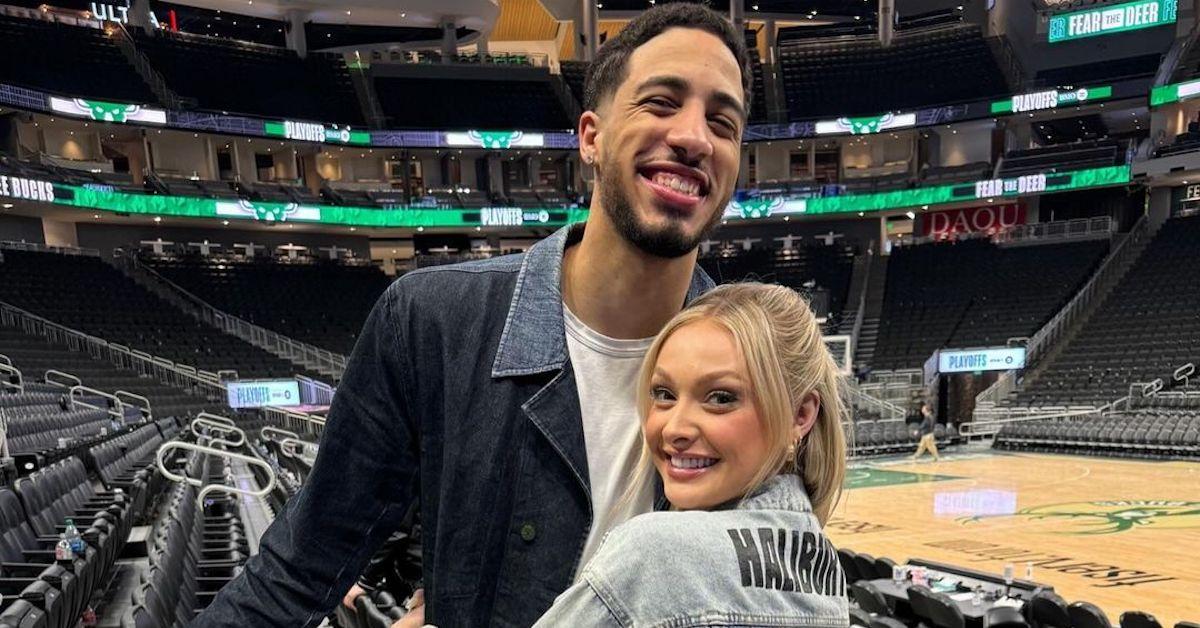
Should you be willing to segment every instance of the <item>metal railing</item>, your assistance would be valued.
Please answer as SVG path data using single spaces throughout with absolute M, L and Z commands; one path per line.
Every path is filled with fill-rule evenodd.
M 39 243 L 32 243 L 21 241 L 4 240 L 0 242 L 0 249 L 19 251 L 50 253 L 69 255 L 100 257 L 98 249 L 72 247 L 52 246 Z
M 82 385 L 82 380 L 75 375 L 54 369 L 50 369 L 44 372 L 43 380 L 45 383 L 58 386 L 69 389 L 74 386 Z
M 878 413 L 885 420 L 904 420 L 907 412 L 904 408 L 890 401 L 873 396 L 863 389 L 851 378 L 847 378 L 845 388 L 848 399 L 853 405 L 862 408 L 867 408 Z
M 132 407 L 137 408 L 144 419 L 153 421 L 153 415 L 150 400 L 142 395 L 123 390 L 117 390 L 112 394 L 127 407 Z
M 91 409 L 103 410 L 119 423 L 125 424 L 124 413 L 125 404 L 114 395 L 85 385 L 75 385 L 70 388 L 68 397 L 73 408 L 79 406 Z M 109 400 L 112 404 L 107 407 L 97 406 L 81 399 L 83 393 Z
M 232 424 L 232 420 L 202 412 L 207 416 L 198 416 L 189 424 L 188 429 L 200 439 L 204 439 L 210 444 L 219 444 L 229 447 L 240 447 L 246 444 L 246 435 L 244 431 Z M 237 436 L 237 440 L 230 440 L 222 437 L 228 433 Z M 206 427 L 208 433 L 201 432 L 200 427 Z M 215 431 L 219 434 L 215 436 L 210 433 Z
M 277 424 L 282 425 L 302 435 L 306 434 L 318 438 L 322 435 L 326 420 L 322 417 L 315 415 L 301 413 L 282 408 L 273 408 L 264 408 L 264 412 L 268 419 L 273 421 Z
M 295 377 L 299 383 L 301 400 L 304 404 L 326 406 L 331 405 L 335 391 L 334 387 L 306 376 L 297 374 Z
M 298 439 L 301 437 L 294 432 L 271 426 L 266 426 L 260 429 L 260 437 L 265 440 L 283 440 L 281 439 L 274 439 L 269 435 L 275 434 L 288 438 Z
M 450 63 L 473 65 L 493 65 L 535 67 L 549 67 L 549 56 L 544 53 L 458 53 L 445 60 Z M 369 62 L 415 64 L 440 64 L 445 61 L 441 52 L 433 51 L 399 50 L 401 51 L 370 51 Z
M 1108 216 L 1020 225 L 1005 230 L 992 238 L 998 244 L 1038 244 L 1048 242 L 1110 238 L 1116 227 L 1116 223 Z
M 201 445 L 175 440 L 162 444 L 156 452 L 156 465 L 161 475 L 174 482 L 183 482 L 196 486 L 202 487 L 197 497 L 197 506 L 202 509 L 207 495 L 213 492 L 233 493 L 257 497 L 262 497 L 270 493 L 276 486 L 276 475 L 273 467 L 258 457 L 241 454 Z M 258 466 L 264 470 L 268 479 L 266 486 L 255 490 L 222 484 L 203 484 L 202 480 L 175 473 L 168 469 L 163 460 L 164 453 L 177 449 L 201 453 L 244 462 L 249 465 Z
M 0 360 L 0 375 L 5 376 L 0 378 L 0 390 L 11 389 L 19 393 L 24 392 L 24 379 L 21 371 L 12 365 L 11 361 L 6 356 L 0 355 L 3 360 Z M 15 383 L 9 380 L 15 378 Z
M 191 392 L 210 401 L 223 402 L 227 399 L 226 384 L 217 374 L 187 366 L 115 343 L 109 343 L 104 340 L 58 324 L 6 303 L 0 302 L 0 326 L 15 327 L 30 335 L 41 336 L 53 343 L 67 346 L 69 350 L 85 353 L 94 358 L 107 361 L 119 368 L 132 371 L 139 375 L 170 386 Z M 293 421 L 303 422 L 307 421 L 323 427 L 325 419 L 287 410 Z M 273 408 L 265 408 L 269 417 Z M 315 434 L 319 435 L 321 429 L 316 429 Z
M 277 356 L 303 366 L 327 373 L 335 379 L 340 379 L 346 367 L 347 357 L 288 337 L 249 322 L 219 309 L 163 276 L 137 259 L 135 251 L 125 251 L 123 255 L 117 256 L 118 265 L 131 276 L 141 277 L 180 298 L 201 321 L 213 326 L 224 332 L 242 339 Z
M 1106 286 L 1123 267 L 1130 256 L 1135 242 L 1139 242 L 1148 235 L 1149 216 L 1144 214 L 1135 224 L 1125 238 L 1114 248 L 1087 282 L 1060 311 L 1034 334 L 1026 345 L 1027 371 L 1035 367 L 1048 348 L 1059 342 L 1085 312 Z M 1002 374 L 995 382 L 976 397 L 975 421 L 988 420 L 1003 416 L 1003 409 L 997 406 L 1017 389 L 1017 372 L 1009 371 Z

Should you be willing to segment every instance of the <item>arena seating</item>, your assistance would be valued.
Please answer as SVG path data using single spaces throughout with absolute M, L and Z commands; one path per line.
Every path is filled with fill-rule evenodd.
M 144 396 L 150 401 L 153 414 L 159 418 L 189 416 L 202 411 L 219 412 L 224 408 L 219 404 L 213 404 L 180 390 L 141 376 L 131 371 L 120 369 L 106 361 L 94 358 L 85 352 L 73 351 L 65 345 L 52 343 L 42 337 L 28 335 L 17 329 L 0 327 L 0 352 L 10 358 L 29 380 L 40 379 L 46 371 L 52 369 L 65 372 L 78 377 L 85 385 L 99 390 L 112 391 L 123 390 Z M 59 394 L 65 389 L 50 385 L 50 389 Z
M 847 431 L 852 429 L 852 433 L 847 433 L 848 439 L 852 446 L 853 455 L 860 457 L 883 454 L 912 453 L 920 440 L 919 425 L 899 420 L 877 420 L 863 419 L 857 412 L 852 426 L 846 426 Z M 961 438 L 957 428 L 952 424 L 939 424 L 935 426 L 934 436 L 939 448 L 960 442 Z
M 993 443 L 996 448 L 1008 450 L 1097 455 L 1114 457 L 1157 458 L 1171 459 L 1183 457 L 1200 459 L 1200 409 L 1187 410 L 1142 409 L 1134 411 L 1097 417 L 1085 417 L 1066 420 L 1040 420 L 1010 423 L 1003 427 Z
M 58 93 L 136 103 L 157 103 L 155 95 L 125 58 L 111 37 L 99 29 L 0 15 L 0 54 L 4 59 L 3 82 Z
M 311 52 L 303 59 L 291 50 L 160 31 L 149 33 L 134 28 L 135 44 L 178 95 L 196 99 L 202 109 L 275 117 L 286 117 L 344 124 L 362 124 L 363 120 L 347 68 L 339 55 Z M 241 77 L 235 89 L 229 89 L 230 76 Z
M 1047 146 L 1029 149 L 1007 151 L 1000 165 L 999 176 L 1008 177 L 1044 172 L 1063 171 L 1114 166 L 1125 163 L 1125 153 L 1121 144 L 1114 140 L 1097 140 L 1068 144 Z
M 1088 87 L 1104 81 L 1113 81 L 1153 75 L 1157 70 L 1161 60 L 1161 55 L 1156 53 L 1146 55 L 1101 61 L 1078 65 L 1055 68 L 1039 71 L 1036 76 L 1036 84 L 1048 87 Z
M 94 257 L 5 250 L 4 262 L 0 264 L 0 300 L 71 328 L 189 366 L 214 372 L 224 369 L 236 369 L 241 377 L 291 377 L 302 369 L 250 344 L 197 321 L 139 285 L 115 268 Z
M 1195 244 L 1200 241 L 1200 216 L 1169 219 L 1154 237 L 1128 272 L 1078 331 L 1045 366 L 1028 380 L 1014 402 L 1018 405 L 1037 406 L 1109 402 L 1128 394 L 1130 384 L 1168 376 L 1177 368 L 1196 359 L 1200 353 L 1200 292 L 1195 289 L 1200 263 L 1195 254 Z
M 1009 338 L 1030 336 L 1061 308 L 1097 266 L 1109 248 L 1106 240 L 1018 247 L 1001 247 L 984 240 L 968 240 L 952 243 L 937 243 L 895 248 L 889 262 L 878 340 L 871 365 L 874 370 L 920 368 L 936 348 L 952 347 L 1003 346 Z
M 850 246 L 799 245 L 790 250 L 757 248 L 747 251 L 736 248 L 712 251 L 698 260 L 703 269 L 718 283 L 738 282 L 753 277 L 765 282 L 781 284 L 799 290 L 805 290 L 805 282 L 815 281 L 816 286 L 827 289 L 830 295 L 829 310 L 832 315 L 840 314 L 844 310 L 851 277 L 855 250 Z
M 878 115 L 884 112 L 955 102 L 981 100 L 1008 93 L 1006 82 L 977 26 L 959 25 L 913 30 L 898 34 L 892 46 L 884 49 L 875 37 L 842 37 L 829 39 L 781 40 L 778 52 L 785 98 L 790 119 L 809 119 L 820 116 Z M 871 82 L 871 89 L 862 89 L 864 79 Z
M 196 614 L 210 603 L 218 590 L 240 572 L 241 566 L 248 557 L 245 535 L 236 513 L 236 500 L 228 497 L 211 497 L 212 503 L 202 511 L 197 509 L 197 489 L 189 483 L 174 484 L 154 525 L 148 547 L 150 567 L 141 585 L 133 594 L 133 605 L 121 624 L 127 628 L 168 628 L 187 625 Z M 199 478 L 206 483 L 221 483 L 227 470 L 223 459 L 192 453 L 183 464 L 187 477 Z
M 375 77 L 375 87 L 380 105 L 393 128 L 452 129 L 482 128 L 493 129 L 561 130 L 574 128 L 576 120 L 569 119 L 547 75 L 545 80 L 523 79 L 504 80 L 504 76 L 498 75 L 495 80 L 460 80 L 421 78 Z M 436 107 L 432 103 L 455 103 L 454 107 Z
M 328 262 L 310 263 L 285 263 L 270 261 L 237 261 L 221 258 L 208 260 L 194 256 L 177 259 L 148 256 L 142 260 L 166 278 L 222 310 L 290 337 L 345 355 L 351 352 L 356 337 L 372 306 L 392 280 L 375 266 L 352 266 Z
M 587 69 L 590 62 L 582 61 L 578 61 L 560 60 L 559 63 L 561 76 L 575 98 L 582 108 L 584 101 L 584 88 Z

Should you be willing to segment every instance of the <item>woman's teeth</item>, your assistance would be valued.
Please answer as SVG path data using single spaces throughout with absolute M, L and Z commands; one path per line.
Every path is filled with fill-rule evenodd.
M 653 182 L 657 184 L 691 196 L 698 196 L 700 188 L 699 182 L 676 175 L 664 173 L 656 173 L 653 178 Z
M 689 458 L 673 456 L 670 459 L 672 467 L 683 469 L 692 469 L 705 468 L 711 466 L 717 462 L 717 459 L 707 458 Z

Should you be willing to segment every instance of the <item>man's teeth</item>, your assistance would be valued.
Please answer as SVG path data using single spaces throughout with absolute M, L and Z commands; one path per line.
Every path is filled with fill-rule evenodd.
M 667 173 L 658 173 L 653 176 L 653 181 L 657 184 L 661 185 L 691 196 L 699 196 L 700 184 L 694 180 Z
M 687 469 L 705 468 L 711 466 L 717 462 L 717 459 L 707 458 L 690 458 L 671 456 L 671 465 L 676 468 Z

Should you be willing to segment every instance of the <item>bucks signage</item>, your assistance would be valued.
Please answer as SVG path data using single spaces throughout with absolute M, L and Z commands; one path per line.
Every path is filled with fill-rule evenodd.
M 1098 86 L 1089 88 L 1085 87 L 1073 90 L 1061 91 L 1056 89 L 1018 95 L 1006 100 L 991 102 L 991 110 L 992 114 L 1019 113 L 1051 109 L 1063 106 L 1075 105 L 1107 99 L 1112 96 L 1112 86 Z
M 371 141 L 371 136 L 369 132 L 361 131 L 354 131 L 349 127 L 340 127 L 336 125 L 327 126 L 322 124 L 286 120 L 278 122 L 265 122 L 264 127 L 264 134 L 271 137 L 310 142 L 358 145 L 368 145 Z
M 56 198 L 53 184 L 51 182 L 6 175 L 0 175 L 0 197 L 32 201 L 53 202 Z
M 1176 22 L 1177 16 L 1177 0 L 1140 0 L 1094 9 L 1075 11 L 1051 16 L 1049 24 L 1049 42 L 1053 43 L 1153 27 Z
M 125 123 L 134 122 L 146 124 L 164 125 L 167 121 L 166 111 L 137 104 L 120 103 L 76 98 L 70 99 L 50 96 L 50 109 L 57 113 L 70 116 L 86 118 L 101 122 Z
M 464 132 L 445 132 L 445 142 L 447 146 L 460 147 L 475 147 L 487 149 L 505 149 L 522 147 L 539 148 L 545 146 L 544 135 L 540 133 L 528 133 L 521 131 L 493 131 L 472 130 Z
M 910 113 L 896 114 L 889 113 L 877 116 L 855 117 L 844 117 L 829 121 L 818 121 L 815 127 L 816 133 L 820 135 L 833 134 L 851 134 L 855 135 L 874 134 L 887 130 L 914 127 L 916 123 L 916 113 Z

